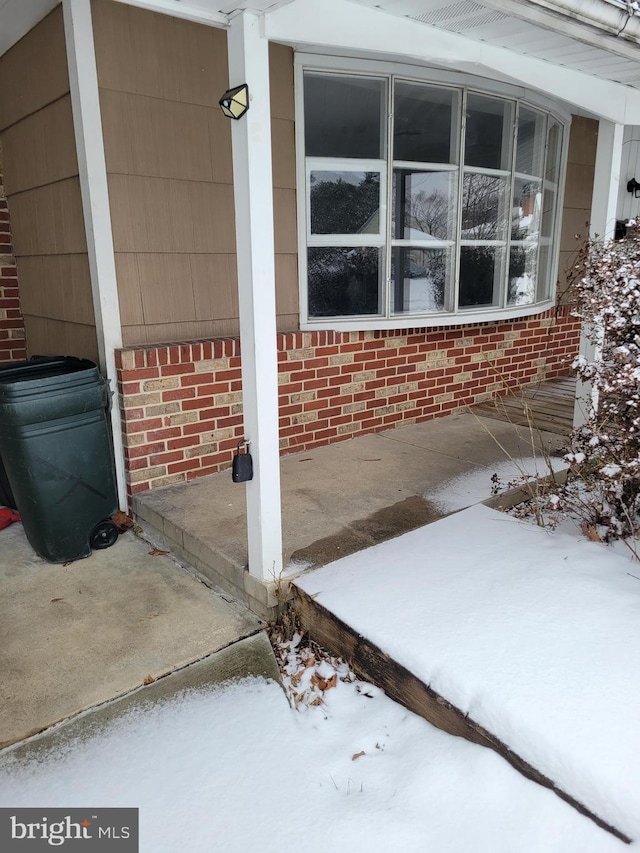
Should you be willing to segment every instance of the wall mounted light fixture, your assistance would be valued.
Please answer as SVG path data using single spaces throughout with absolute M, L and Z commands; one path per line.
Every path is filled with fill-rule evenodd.
M 226 91 L 218 102 L 225 116 L 237 120 L 241 118 L 249 109 L 249 93 L 247 84 L 243 84 Z
M 634 198 L 640 198 L 640 184 L 634 177 L 628 181 L 627 186 L 627 191 L 634 194 Z

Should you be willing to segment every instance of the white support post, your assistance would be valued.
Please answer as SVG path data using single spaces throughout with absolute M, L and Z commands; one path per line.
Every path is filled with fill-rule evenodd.
M 245 436 L 249 441 L 254 463 L 254 478 L 246 484 L 249 566 L 250 573 L 265 580 L 277 578 L 282 570 L 281 504 L 279 454 L 273 203 L 268 41 L 261 35 L 261 17 L 249 12 L 242 12 L 231 21 L 228 39 L 230 86 L 249 85 L 250 109 L 239 121 L 232 121 L 232 135 L 237 259 Z
M 119 503 L 123 510 L 127 509 L 125 469 L 114 350 L 122 346 L 122 337 L 103 139 L 90 0 L 63 0 L 64 24 L 71 98 L 90 273 L 100 366 L 110 382 L 114 396 L 110 412 L 112 429 Z
M 614 236 L 616 219 L 624 129 L 623 125 L 600 119 L 599 126 L 591 209 L 590 237 L 607 240 Z M 583 425 L 591 413 L 597 409 L 598 401 L 597 391 L 588 383 L 577 380 L 573 426 L 577 428 Z M 600 347 L 594 344 L 585 334 L 586 330 L 583 326 L 580 343 L 580 355 L 591 361 L 597 357 Z

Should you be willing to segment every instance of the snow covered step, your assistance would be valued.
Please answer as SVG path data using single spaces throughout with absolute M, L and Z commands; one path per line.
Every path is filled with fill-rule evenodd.
M 552 789 L 599 825 L 625 841 L 640 838 L 640 761 L 640 685 L 636 676 L 640 650 L 640 583 L 637 563 L 605 546 L 565 534 L 553 534 L 482 506 L 476 506 L 303 575 L 295 581 L 295 605 L 303 624 L 321 644 L 350 660 L 358 671 L 404 705 L 446 731 L 495 749 L 521 772 Z

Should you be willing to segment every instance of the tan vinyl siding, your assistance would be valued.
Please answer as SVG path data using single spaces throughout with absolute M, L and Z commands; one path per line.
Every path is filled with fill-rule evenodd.
M 3 147 L 5 158 L 11 162 L 12 170 L 5 180 L 5 190 L 11 195 L 77 176 L 78 170 L 70 95 L 68 94 L 33 113 L 7 129 L 3 134 Z
M 94 323 L 92 295 L 86 284 L 89 274 L 87 254 L 61 254 L 23 257 L 20 264 L 20 283 L 22 304 L 25 314 L 33 317 L 50 318 L 59 322 L 67 322 L 90 327 Z M 44 281 L 48 282 L 46 289 L 39 285 Z
M 296 176 L 295 143 L 295 125 L 293 51 L 288 47 L 272 43 L 270 47 L 270 73 L 272 129 L 272 159 L 274 194 L 274 221 L 276 264 L 276 308 L 278 331 L 296 330 L 299 326 L 299 293 L 297 251 Z
M 92 3 L 101 107 L 124 345 L 239 334 L 230 122 L 220 112 L 217 99 L 228 86 L 226 32 L 105 0 L 96 0 Z M 274 125 L 274 167 L 278 328 L 298 327 L 295 200 L 295 164 L 293 122 L 293 59 L 289 48 L 271 46 Z
M 69 89 L 62 11 L 60 5 L 0 59 L 0 131 L 3 146 L 5 183 L 10 213 L 29 354 L 70 354 L 98 360 L 98 353 Z
M 0 58 L 0 77 L 3 83 L 0 98 L 0 127 L 4 130 L 67 94 L 69 89 L 62 9 L 60 5 Z
M 571 124 L 564 200 L 562 214 L 562 223 L 558 272 L 558 301 L 565 304 L 569 299 L 566 280 L 567 273 L 576 259 L 576 252 L 588 237 L 595 166 L 598 130 L 598 121 L 574 115 Z

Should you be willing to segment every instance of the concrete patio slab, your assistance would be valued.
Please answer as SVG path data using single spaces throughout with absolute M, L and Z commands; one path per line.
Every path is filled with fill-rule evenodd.
M 48 564 L 34 554 L 19 523 L 0 532 L 0 747 L 19 741 L 82 711 L 117 697 L 207 656 L 260 630 L 264 624 L 252 613 L 211 590 L 169 558 L 149 555 L 150 545 L 128 532 L 109 550 L 94 551 L 89 558 L 64 565 Z
M 566 437 L 550 433 L 532 433 L 526 428 L 464 412 L 423 423 L 354 438 L 317 449 L 285 456 L 281 460 L 281 485 L 284 563 L 286 576 L 306 568 L 318 566 L 430 522 L 447 512 L 428 498 L 456 477 L 473 472 L 486 475 L 486 499 L 491 496 L 491 475 L 496 466 L 512 459 L 521 460 L 556 450 L 566 443 Z M 133 507 L 142 527 L 204 575 L 269 618 L 269 606 L 278 603 L 272 593 L 265 600 L 266 612 L 251 597 L 256 581 L 247 572 L 245 488 L 232 482 L 229 472 L 224 472 L 136 495 Z M 280 579 L 273 577 L 276 589 Z
M 93 736 L 104 730 L 115 720 L 132 711 L 140 712 L 186 691 L 196 691 L 209 688 L 213 685 L 248 677 L 257 677 L 280 682 L 281 677 L 273 650 L 264 630 L 236 642 L 205 658 L 153 683 L 73 718 L 3 752 L 0 758 L 0 766 L 7 767 L 26 759 L 44 758 L 54 750 L 58 753 L 79 740 Z M 287 701 L 283 691 L 283 704 Z

